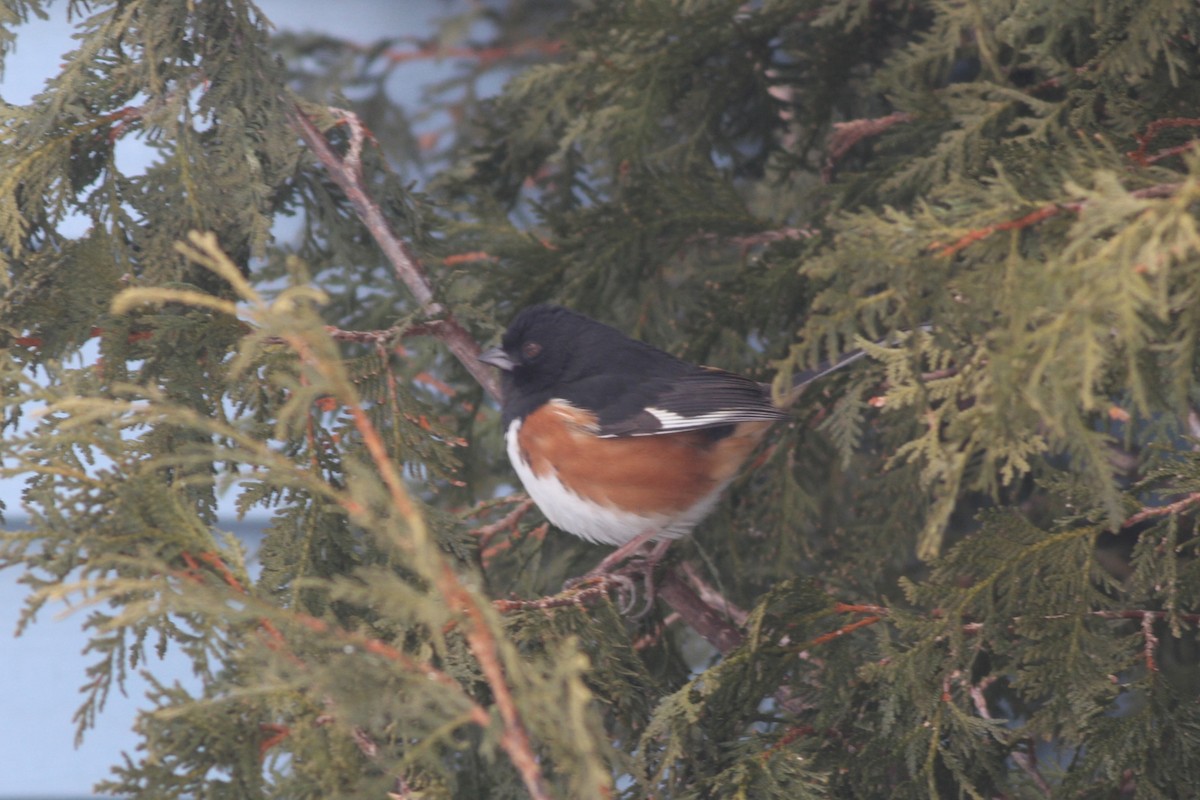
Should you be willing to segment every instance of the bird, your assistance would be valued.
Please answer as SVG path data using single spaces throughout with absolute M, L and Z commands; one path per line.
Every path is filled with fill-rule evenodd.
M 721 496 L 769 430 L 789 414 L 772 401 L 769 386 L 728 371 L 692 364 L 561 305 L 542 304 L 525 308 L 514 317 L 498 345 L 481 353 L 478 359 L 501 370 L 501 412 L 507 455 L 528 494 L 551 524 L 586 541 L 618 547 L 585 577 L 607 572 L 652 542 L 656 542 L 646 561 L 651 570 L 671 542 L 690 533 L 715 507 Z M 805 376 L 804 385 L 861 355 L 853 355 Z

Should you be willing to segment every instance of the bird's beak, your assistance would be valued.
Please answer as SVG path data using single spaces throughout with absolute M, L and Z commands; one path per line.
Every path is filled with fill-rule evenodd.
M 505 371 L 512 371 L 515 366 L 514 362 L 502 348 L 498 347 L 492 347 L 479 355 L 478 360 L 498 368 Z

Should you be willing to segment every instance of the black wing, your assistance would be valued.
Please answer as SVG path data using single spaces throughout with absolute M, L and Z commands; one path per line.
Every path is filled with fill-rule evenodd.
M 598 435 L 604 437 L 646 436 L 717 427 L 750 421 L 772 421 L 785 418 L 787 414 L 772 404 L 767 387 L 747 378 L 719 370 L 693 368 L 684 374 L 631 381 L 616 375 L 599 375 L 580 382 L 564 399 L 593 411 L 597 415 Z

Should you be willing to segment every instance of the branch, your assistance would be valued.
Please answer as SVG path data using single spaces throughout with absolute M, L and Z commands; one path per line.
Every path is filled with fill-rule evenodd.
M 695 630 L 722 654 L 728 654 L 742 643 L 743 637 L 739 630 L 713 608 L 704 602 L 694 589 L 683 580 L 674 569 L 668 569 L 664 573 L 657 590 L 658 596 L 670 605 Z
M 444 564 L 437 582 L 440 592 L 447 601 L 464 609 L 469 621 L 465 631 L 467 642 L 481 669 L 491 691 L 505 730 L 500 743 L 521 776 L 527 790 L 533 800 L 551 800 L 540 767 L 502 668 L 498 645 L 487 624 L 482 608 L 471 593 L 462 584 L 449 564 Z
M 824 183 L 831 183 L 838 163 L 856 144 L 867 138 L 877 136 L 894 126 L 912 121 L 915 116 L 906 112 L 896 112 L 885 117 L 872 119 L 860 119 L 834 124 L 832 133 L 829 139 L 826 162 L 822 170 L 822 179 Z
M 501 392 L 495 371 L 478 360 L 480 348 L 471 335 L 436 298 L 423 264 L 406 242 L 393 231 L 383 211 L 366 190 L 362 173 L 362 147 L 368 134 L 356 114 L 338 109 L 331 109 L 332 113 L 347 126 L 350 132 L 350 144 L 345 157 L 338 156 L 312 121 L 294 105 L 289 114 L 291 124 L 349 201 L 359 219 L 373 237 L 398 278 L 410 291 L 425 316 L 434 318 L 423 327 L 429 334 L 441 340 L 482 387 L 494 398 L 500 398 Z
M 1122 524 L 1122 529 L 1134 526 L 1148 519 L 1156 517 L 1177 514 L 1200 502 L 1200 492 L 1194 492 L 1180 500 L 1166 505 L 1145 508 L 1141 511 L 1127 518 Z
M 1078 213 L 1088 206 L 1085 200 L 1065 203 L 1050 203 L 1019 218 L 998 223 L 970 231 L 951 244 L 947 245 L 940 242 L 933 242 L 928 249 L 938 251 L 936 255 L 949 258 L 974 243 L 990 237 L 994 233 L 1030 227 L 1065 211 L 1074 213 Z M 1172 197 L 1179 188 L 1179 184 L 1159 184 L 1130 192 L 1130 196 L 1141 199 Z
M 1013 749 L 1009 753 L 1011 758 L 1029 777 L 1042 793 L 1049 798 L 1053 793 L 1050 785 L 1038 770 L 1032 754 Z M 989 721 L 993 721 L 984 692 L 988 684 L 996 678 L 993 677 L 978 685 L 969 686 L 969 694 L 976 709 L 981 718 Z
M 1200 128 L 1200 119 L 1190 118 L 1169 118 L 1157 120 L 1150 124 L 1144 134 L 1134 134 L 1134 138 L 1138 143 L 1138 149 L 1125 153 L 1128 157 L 1140 166 L 1144 167 L 1171 156 L 1181 154 L 1191 149 L 1196 145 L 1194 139 L 1177 146 L 1165 148 L 1153 155 L 1147 154 L 1148 147 L 1159 132 L 1166 129 L 1187 127 Z

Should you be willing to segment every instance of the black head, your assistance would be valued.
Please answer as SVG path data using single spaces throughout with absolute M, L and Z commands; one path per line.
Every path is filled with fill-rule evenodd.
M 547 400 L 556 397 L 571 399 L 572 389 L 583 382 L 609 375 L 619 375 L 626 380 L 630 375 L 662 376 L 692 369 L 689 365 L 649 345 L 629 338 L 615 329 L 568 309 L 552 305 L 535 305 L 522 310 L 513 320 L 504 335 L 500 346 L 480 355 L 480 359 L 501 369 L 505 395 L 504 416 L 510 419 L 528 412 Z

